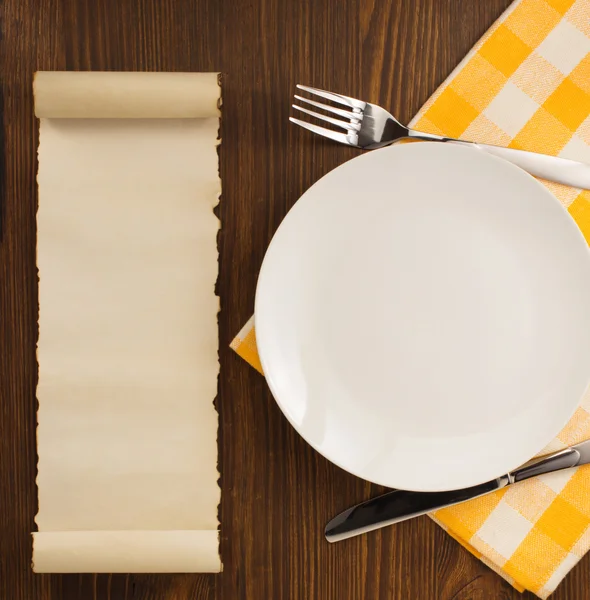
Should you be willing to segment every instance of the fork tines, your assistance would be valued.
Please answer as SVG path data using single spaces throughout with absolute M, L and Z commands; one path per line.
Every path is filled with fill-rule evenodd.
M 347 110 L 297 95 L 293 96 L 301 103 L 304 103 L 342 118 L 338 119 L 295 104 L 291 106 L 296 110 L 345 130 L 346 134 L 291 117 L 290 121 L 317 134 L 348 145 L 358 145 L 358 134 L 360 130 L 363 113 L 366 103 L 356 99 L 323 90 L 297 84 L 297 88 L 310 94 L 318 96 L 334 103 L 345 106 L 350 110 Z

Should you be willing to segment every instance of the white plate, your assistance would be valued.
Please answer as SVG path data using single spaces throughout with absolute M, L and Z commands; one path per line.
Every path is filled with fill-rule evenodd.
M 265 257 L 257 288 L 255 318 L 258 349 L 271 392 L 294 428 L 321 454 L 349 472 L 385 486 L 426 491 L 452 489 L 481 483 L 511 470 L 532 457 L 556 436 L 579 404 L 590 380 L 590 253 L 586 242 L 571 217 L 547 189 L 517 167 L 475 149 L 440 143 L 404 144 L 364 154 L 329 173 L 304 194 L 281 224 Z

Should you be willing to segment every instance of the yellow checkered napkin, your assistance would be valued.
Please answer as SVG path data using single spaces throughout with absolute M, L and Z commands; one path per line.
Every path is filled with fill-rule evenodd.
M 590 163 L 590 0 L 517 0 L 490 29 L 420 111 L 411 124 L 422 131 L 557 155 Z M 491 495 L 436 512 L 432 518 L 468 549 L 520 590 L 528 589 L 545 599 L 590 547 L 590 466 L 529 480 Z M 590 243 L 590 192 L 544 182 L 568 210 Z M 561 448 L 590 438 L 590 394 L 587 394 L 571 421 L 543 453 Z M 261 372 L 251 319 L 232 343 L 231 348 Z

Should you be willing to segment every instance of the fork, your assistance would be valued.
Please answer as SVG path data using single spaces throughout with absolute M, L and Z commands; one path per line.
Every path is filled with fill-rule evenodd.
M 297 88 L 313 96 L 317 96 L 335 104 L 347 107 L 345 109 L 297 95 L 293 96 L 298 101 L 331 114 L 323 114 L 296 104 L 292 105 L 294 109 L 344 130 L 346 133 L 290 117 L 290 121 L 312 132 L 344 144 L 362 149 L 375 149 L 384 147 L 402 139 L 448 142 L 471 146 L 509 161 L 535 176 L 548 180 L 582 189 L 590 189 L 590 165 L 582 162 L 528 151 L 478 143 L 416 131 L 403 125 L 388 112 L 380 106 L 336 93 L 297 84 Z

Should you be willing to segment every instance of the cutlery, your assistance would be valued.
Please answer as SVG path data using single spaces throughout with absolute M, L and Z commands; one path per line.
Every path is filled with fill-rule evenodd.
M 478 497 L 533 477 L 579 466 L 590 463 L 590 440 L 530 461 L 521 467 L 494 480 L 472 487 L 456 490 L 437 492 L 422 492 L 395 490 L 359 504 L 339 514 L 328 523 L 325 529 L 325 537 L 330 542 L 335 542 L 390 525 Z
M 323 114 L 296 104 L 292 105 L 294 109 L 328 123 L 345 131 L 345 133 L 290 117 L 290 121 L 312 132 L 344 144 L 362 149 L 375 149 L 390 145 L 398 140 L 407 139 L 448 142 L 468 145 L 507 160 L 533 175 L 544 179 L 579 188 L 590 189 L 590 164 L 528 151 L 472 142 L 416 131 L 401 124 L 389 112 L 377 105 L 339 94 L 298 84 L 296 88 L 347 108 L 344 109 L 296 95 L 295 100 L 336 116 L 331 116 Z

